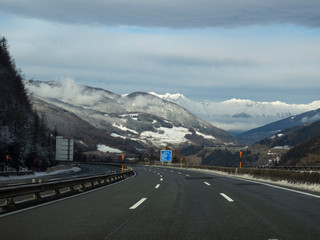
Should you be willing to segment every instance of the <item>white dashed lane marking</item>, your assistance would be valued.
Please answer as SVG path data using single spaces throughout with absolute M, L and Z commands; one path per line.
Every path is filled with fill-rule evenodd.
M 137 208 L 138 207 L 146 200 L 147 200 L 147 198 L 143 198 L 140 200 L 135 204 L 128 209 L 131 209 L 132 210 Z
M 220 195 L 224 197 L 224 198 L 230 202 L 234 202 L 234 200 L 230 198 L 230 197 L 223 193 L 220 193 Z

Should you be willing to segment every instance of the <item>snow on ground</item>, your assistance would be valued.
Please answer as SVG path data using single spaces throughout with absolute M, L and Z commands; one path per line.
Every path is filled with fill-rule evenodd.
M 197 169 L 195 168 L 191 170 L 206 172 L 232 177 L 244 179 L 254 181 L 261 182 L 267 184 L 271 184 L 278 185 L 284 187 L 294 188 L 303 190 L 307 191 L 311 191 L 320 193 L 320 184 L 316 184 L 298 183 L 293 183 L 286 180 L 275 181 L 268 179 L 256 178 L 253 176 L 248 174 L 238 175 L 231 174 L 224 172 L 215 170 L 201 169 Z
M 179 93 L 175 94 L 173 94 L 167 93 L 163 95 L 155 93 L 156 92 L 149 92 L 149 94 L 153 95 L 166 100 L 171 101 L 176 101 L 182 98 L 183 99 L 185 99 L 184 95 Z
M 118 149 L 114 148 L 112 148 L 108 146 L 102 144 L 98 144 L 97 146 L 97 150 L 103 152 L 118 153 L 122 153 L 122 151 Z
M 132 119 L 137 121 L 138 119 L 138 114 L 123 114 L 118 116 L 121 116 L 119 117 L 126 118 L 131 117 Z
M 113 126 L 120 129 L 120 130 L 124 131 L 128 131 L 138 135 L 138 134 L 139 133 L 134 130 L 130 129 L 126 127 L 121 124 L 119 124 L 113 123 Z
M 203 138 L 208 139 L 213 139 L 211 140 L 217 139 L 213 136 L 204 134 L 200 132 L 196 131 L 196 134 L 203 137 Z
M 127 138 L 118 134 L 114 133 L 112 133 L 111 136 L 113 137 L 117 137 L 125 139 L 127 139 Z
M 151 141 L 156 145 L 160 145 L 164 143 L 177 144 L 188 141 L 185 137 L 186 134 L 191 134 L 191 132 L 186 128 L 182 127 L 178 127 L 168 128 L 160 127 L 159 129 L 158 127 L 158 132 L 147 131 L 143 132 L 140 134 L 140 138 L 144 138 Z

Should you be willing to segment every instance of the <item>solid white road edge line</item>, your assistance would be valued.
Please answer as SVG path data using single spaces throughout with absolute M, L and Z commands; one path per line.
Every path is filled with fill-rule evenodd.
M 316 198 L 320 198 L 320 196 L 311 193 L 305 192 L 298 190 L 296 190 L 284 187 L 276 185 L 273 185 L 271 182 L 270 184 L 268 183 L 257 181 L 241 178 L 230 176 L 225 176 L 227 177 L 239 180 L 241 180 L 245 181 L 259 184 L 264 185 L 266 186 L 275 188 L 292 192 L 302 194 L 308 196 L 314 197 Z
M 203 182 L 207 185 L 210 186 L 211 184 L 207 182 Z
M 132 209 L 131 210 L 135 209 L 140 205 L 146 200 L 147 200 L 147 198 L 143 198 L 140 200 L 135 204 L 128 209 Z
M 160 184 L 157 184 L 155 187 L 156 189 L 160 187 Z
M 290 188 L 284 187 L 271 183 L 267 183 L 265 182 L 252 180 L 239 177 L 235 176 L 226 175 L 222 174 L 203 171 L 196 169 L 197 170 L 188 169 L 189 171 L 206 173 L 207 174 L 222 177 L 232 178 L 233 179 L 245 181 L 259 184 L 283 190 L 292 192 L 309 196 L 320 199 L 320 195 L 313 194 L 311 193 L 305 192 L 302 190 L 295 190 Z
M 224 198 L 230 202 L 231 202 L 235 201 L 229 197 L 225 194 L 224 193 L 220 193 L 220 195 L 224 197 Z

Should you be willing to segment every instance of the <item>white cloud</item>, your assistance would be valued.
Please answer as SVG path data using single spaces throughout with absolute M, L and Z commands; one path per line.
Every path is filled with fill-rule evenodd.
M 26 18 L 4 15 L 5 21 L 0 21 L 1 34 L 8 38 L 11 53 L 17 64 L 28 79 L 45 80 L 58 80 L 69 78 L 86 85 L 101 87 L 119 94 L 130 93 L 135 91 L 180 92 L 191 98 L 197 95 L 203 99 L 225 100 L 233 97 L 260 100 L 264 95 L 264 100 L 271 101 L 279 99 L 285 101 L 288 94 L 298 102 L 308 102 L 319 99 L 318 94 L 315 90 L 320 88 L 320 70 L 318 66 L 320 60 L 319 33 L 317 29 L 304 28 L 291 25 L 266 25 L 236 28 L 214 28 L 169 30 L 165 28 L 113 27 L 98 24 L 88 25 L 96 19 L 90 11 L 99 6 L 104 10 L 104 3 L 90 2 L 82 21 L 76 19 L 82 10 L 77 6 L 69 13 L 77 24 L 65 23 L 64 14 L 60 20 L 54 18 L 56 13 L 64 13 L 72 8 L 74 1 L 66 1 L 64 9 L 58 9 L 55 2 L 33 2 L 7 1 L 2 3 L 2 11 L 30 17 Z M 235 9 L 233 1 L 228 8 L 223 2 L 213 1 L 217 9 Z M 191 2 L 186 8 L 203 9 L 199 3 Z M 163 1 L 158 3 L 162 6 L 181 4 L 175 1 L 169 2 Z M 147 2 L 139 1 L 136 6 L 142 5 L 151 9 Z M 52 13 L 45 17 L 46 8 L 52 8 Z M 12 5 L 20 2 L 20 10 Z M 106 19 L 101 19 L 101 23 L 109 24 Z M 123 5 L 134 4 L 122 0 Z M 50 22 L 52 17 L 59 22 Z M 246 3 L 242 2 L 244 10 Z M 310 2 L 304 5 L 312 6 Z M 31 2 L 30 6 L 23 5 Z
M 66 78 L 52 85 L 43 84 L 41 83 L 38 85 L 28 85 L 28 90 L 31 94 L 35 94 L 37 96 L 45 98 L 52 98 L 59 99 L 62 101 L 69 103 L 74 103 L 80 105 L 88 105 L 88 104 L 92 105 L 101 100 L 103 96 L 98 94 L 91 94 L 85 91 L 84 86 L 77 84 L 74 80 L 70 78 Z
M 320 114 L 317 114 L 312 117 L 305 117 L 301 120 L 303 123 L 307 123 L 314 122 L 320 120 Z

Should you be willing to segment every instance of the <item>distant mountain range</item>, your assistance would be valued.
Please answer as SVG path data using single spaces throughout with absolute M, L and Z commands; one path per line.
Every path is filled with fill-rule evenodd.
M 221 102 L 204 101 L 198 102 L 193 101 L 180 94 L 168 94 L 161 95 L 154 93 L 149 93 L 161 98 L 178 104 L 205 121 L 209 122 L 216 126 L 236 135 L 258 127 L 306 112 L 320 108 L 320 101 L 315 101 L 308 104 L 288 104 L 280 101 L 272 102 L 257 102 L 249 100 L 233 99 Z M 290 125 L 286 126 L 290 128 Z
M 25 82 L 26 88 L 31 95 L 31 99 L 37 111 L 46 115 L 46 118 L 50 125 L 58 128 L 62 128 L 71 135 L 76 136 L 80 139 L 88 139 L 88 133 L 81 134 L 79 133 L 87 131 L 79 128 L 83 127 L 99 137 L 91 136 L 90 142 L 95 141 L 96 145 L 103 144 L 112 147 L 119 146 L 120 150 L 122 144 L 134 146 L 135 148 L 166 145 L 179 145 L 187 143 L 203 144 L 208 145 L 232 145 L 238 143 L 236 139 L 229 133 L 216 127 L 209 123 L 200 119 L 184 108 L 175 103 L 163 99 L 149 93 L 137 92 L 127 95 L 122 96 L 106 90 L 80 85 L 71 80 L 62 82 L 48 82 L 34 81 L 30 80 Z M 117 139 L 112 145 L 112 138 Z M 73 126 L 74 122 L 79 125 Z M 84 140 L 82 144 L 87 144 Z

